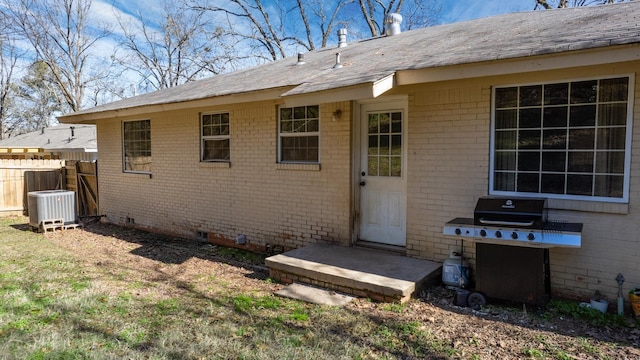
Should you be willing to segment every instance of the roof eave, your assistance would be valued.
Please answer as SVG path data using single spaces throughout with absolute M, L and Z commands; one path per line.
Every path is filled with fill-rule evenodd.
M 443 81 L 492 76 L 507 75 L 521 73 L 600 65 L 640 60 L 640 43 L 625 44 L 585 50 L 578 50 L 565 52 L 480 62 L 446 66 L 404 70 L 396 72 L 396 81 L 398 86 Z
M 95 124 L 97 120 L 139 116 L 146 115 L 152 113 L 177 110 L 181 110 L 211 106 L 216 106 L 259 101 L 267 101 L 279 99 L 281 94 L 295 86 L 289 86 L 235 94 L 184 101 L 160 104 L 153 104 L 127 108 L 93 112 L 92 111 L 67 114 L 57 118 L 60 123 L 75 124 Z

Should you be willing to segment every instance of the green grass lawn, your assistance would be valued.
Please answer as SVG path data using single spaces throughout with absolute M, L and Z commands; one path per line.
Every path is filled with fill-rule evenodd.
M 82 260 L 81 256 L 59 246 L 45 236 L 25 230 L 25 218 L 0 218 L 0 359 L 295 359 L 436 358 L 445 358 L 456 353 L 450 345 L 440 341 L 416 321 L 390 320 L 347 309 L 312 305 L 246 289 L 239 292 L 232 282 L 219 277 L 180 282 L 171 296 L 154 292 L 164 280 L 160 279 L 157 284 L 140 279 L 135 267 L 117 267 L 105 263 L 96 265 Z

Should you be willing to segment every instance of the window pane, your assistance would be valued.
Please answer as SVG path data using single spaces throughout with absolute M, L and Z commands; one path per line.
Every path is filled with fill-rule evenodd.
M 496 108 L 508 108 L 517 106 L 517 101 L 518 87 L 512 87 L 510 88 L 497 88 L 495 92 L 496 99 L 495 100 Z
M 625 149 L 626 141 L 626 128 L 622 127 L 618 127 L 614 128 L 602 128 L 598 129 L 597 136 L 597 149 L 604 150 Z
M 564 188 L 564 182 L 565 178 L 564 174 L 542 174 L 541 192 L 545 193 L 558 194 L 564 194 L 565 189 Z
M 526 130 L 524 131 L 520 131 L 519 134 L 518 149 L 540 149 L 540 143 L 541 139 L 540 130 Z
M 319 130 L 319 123 L 317 119 L 315 120 L 309 120 L 307 123 L 307 131 L 310 132 L 318 132 Z
M 295 107 L 293 110 L 293 118 L 296 119 L 305 119 L 306 117 L 306 107 Z
M 566 152 L 544 152 L 542 155 L 542 171 L 555 172 L 566 172 Z
M 542 85 L 536 85 L 534 86 L 524 86 L 520 88 L 520 99 L 519 106 L 523 107 L 530 106 L 540 106 L 542 102 Z
M 544 127 L 567 127 L 567 117 L 568 107 L 564 106 L 563 107 L 559 107 L 545 108 L 543 116 L 544 122 Z
M 291 120 L 293 117 L 293 113 L 292 108 L 281 108 L 280 111 L 280 119 L 283 120 Z
M 369 141 L 368 154 L 371 155 L 378 155 L 378 135 L 369 135 Z
M 536 193 L 539 192 L 539 175 L 537 174 L 519 173 L 517 179 L 517 191 L 522 192 L 532 192 Z
M 282 161 L 318 162 L 318 146 L 319 140 L 317 136 L 296 136 L 294 137 L 281 137 L 281 157 Z
M 624 174 L 624 170 L 625 154 L 623 151 L 616 152 L 610 151 L 604 152 L 598 152 L 596 155 L 596 167 L 595 169 L 596 173 Z
M 377 156 L 369 156 L 368 159 L 368 175 L 371 176 L 377 176 L 379 175 L 378 168 L 378 161 L 379 157 Z
M 520 119 L 519 120 L 519 124 L 520 128 L 537 128 L 541 127 L 541 108 L 533 108 L 529 109 L 520 110 L 519 115 Z
M 518 152 L 518 171 L 536 171 L 540 170 L 540 152 Z
M 379 154 L 382 155 L 389 155 L 390 153 L 390 142 L 389 135 L 380 135 Z
M 494 172 L 494 189 L 498 191 L 515 191 L 515 173 L 511 172 Z
M 291 133 L 293 130 L 293 122 L 291 121 L 281 121 L 281 133 Z
M 320 117 L 319 116 L 319 106 L 315 105 L 317 106 L 308 106 L 307 109 L 307 113 L 306 118 L 311 119 Z
M 378 114 L 370 114 L 369 117 L 369 123 L 368 128 L 369 134 L 377 134 L 379 133 L 378 118 Z
M 568 104 L 568 83 L 561 83 L 559 84 L 550 84 L 544 86 L 544 105 Z
M 591 128 L 589 129 L 585 129 L 569 130 L 569 149 L 593 149 L 595 141 L 595 129 Z
M 390 176 L 390 157 L 388 156 L 380 156 L 379 159 L 379 176 Z
M 216 160 L 228 161 L 230 158 L 230 154 L 229 139 L 225 139 L 223 140 L 205 140 L 204 143 L 203 156 L 203 160 L 207 161 Z
M 568 174 L 567 177 L 567 194 L 575 195 L 579 195 L 592 196 L 592 191 L 593 175 L 576 175 Z
M 516 170 L 516 152 L 496 152 L 494 159 L 495 163 L 494 166 L 496 170 Z
M 380 115 L 379 113 L 379 122 L 380 130 L 379 128 L 380 133 L 389 133 L 390 131 L 390 121 L 389 114 L 385 113 L 381 113 Z
M 594 152 L 570 152 L 568 155 L 568 172 L 585 172 L 592 173 L 594 164 Z
M 596 110 L 596 105 L 584 105 L 582 106 L 572 106 L 570 111 L 570 115 L 569 126 L 573 127 L 595 126 Z
M 400 177 L 401 175 L 401 170 L 402 158 L 398 156 L 392 156 L 391 159 L 391 163 L 390 176 Z
M 627 101 L 628 95 L 628 84 L 629 80 L 628 76 L 623 78 L 609 79 L 604 79 L 600 81 L 600 89 L 599 100 L 603 102 L 618 101 Z
M 598 175 L 595 178 L 594 196 L 613 197 L 619 198 L 623 197 L 624 181 L 624 176 L 606 175 Z
M 392 126 L 391 131 L 395 133 L 399 133 L 402 132 L 402 113 L 398 112 L 396 112 L 391 114 L 392 122 Z
M 603 104 L 598 106 L 598 125 L 601 126 L 622 125 L 626 125 L 627 113 L 627 104 L 625 103 L 623 104 Z
M 495 122 L 495 129 L 510 129 L 517 128 L 517 116 L 518 112 L 514 109 L 510 110 L 500 110 L 496 111 Z
M 564 129 L 555 129 L 551 130 L 543 130 L 543 149 L 566 149 L 566 143 L 567 131 Z
M 392 135 L 391 150 L 391 154 L 394 155 L 402 155 L 402 144 L 401 135 Z
M 588 81 L 578 82 L 571 83 L 571 104 L 584 103 L 593 103 L 596 101 L 597 87 L 597 80 Z
M 495 137 L 495 148 L 498 150 L 511 150 L 516 149 L 517 139 L 517 131 L 499 131 L 501 132 L 496 132 Z

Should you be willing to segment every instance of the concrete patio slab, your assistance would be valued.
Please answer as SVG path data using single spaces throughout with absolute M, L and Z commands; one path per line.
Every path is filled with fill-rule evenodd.
M 411 258 L 388 252 L 370 249 L 321 244 L 315 244 L 266 258 L 265 262 L 270 271 L 270 276 L 285 283 L 299 282 L 313 285 L 363 297 L 369 297 L 378 301 L 406 301 L 424 285 L 439 281 L 442 267 L 441 263 Z

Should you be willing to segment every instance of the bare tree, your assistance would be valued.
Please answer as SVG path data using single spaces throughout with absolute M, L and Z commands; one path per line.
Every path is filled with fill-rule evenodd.
M 82 109 L 85 98 L 85 90 L 100 78 L 105 76 L 104 71 L 105 67 L 89 69 L 96 64 L 100 55 L 92 53 L 97 41 L 105 37 L 110 33 L 106 29 L 100 29 L 98 24 L 88 24 L 88 16 L 91 5 L 91 0 L 10 0 L 5 2 L 5 7 L 13 21 L 13 25 L 30 44 L 37 60 L 42 60 L 49 68 L 56 84 L 63 98 L 63 103 L 69 111 L 77 111 Z
M 570 0 L 553 0 L 549 1 L 545 0 L 535 0 L 535 5 L 534 9 L 545 8 L 543 9 L 562 8 L 575 7 L 595 5 L 612 4 L 612 3 L 629 1 L 631 0 Z
M 315 49 L 318 42 L 324 47 L 333 31 L 339 24 L 347 22 L 344 17 L 340 17 L 342 9 L 356 0 L 334 0 L 330 1 L 314 0 L 308 1 L 298 0 L 293 4 L 288 1 L 272 0 L 267 8 L 261 0 L 231 0 L 224 3 L 217 1 L 205 1 L 185 0 L 189 7 L 195 10 L 206 12 L 226 20 L 227 24 L 226 35 L 235 39 L 247 48 L 249 53 L 256 57 L 269 61 L 283 58 L 300 49 L 311 50 Z
M 118 62 L 127 69 L 139 75 L 143 80 L 143 86 L 148 90 L 155 90 L 176 86 L 205 76 L 219 73 L 224 70 L 224 66 L 228 59 L 221 50 L 224 46 L 219 40 L 222 33 L 221 29 L 217 27 L 204 17 L 204 13 L 179 8 L 168 2 L 164 4 L 164 15 L 162 24 L 154 24 L 145 20 L 142 14 L 138 15 L 139 21 L 125 21 L 122 17 L 118 17 L 119 25 L 124 35 L 121 44 L 127 53 L 117 56 Z
M 7 124 L 10 113 L 13 103 L 13 91 L 12 83 L 17 62 L 19 57 L 16 48 L 10 39 L 2 39 L 0 36 L 0 139 L 4 139 L 5 134 L 9 132 Z

